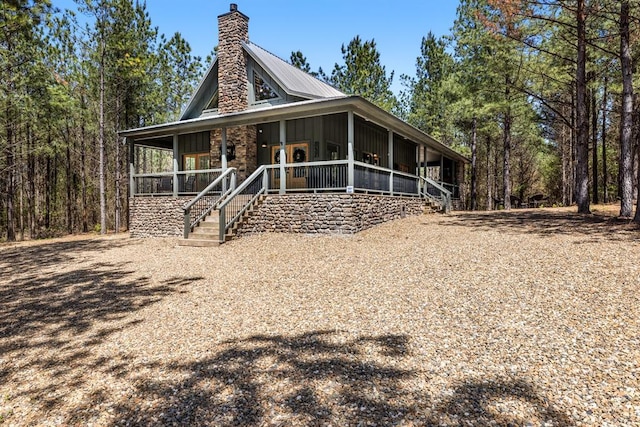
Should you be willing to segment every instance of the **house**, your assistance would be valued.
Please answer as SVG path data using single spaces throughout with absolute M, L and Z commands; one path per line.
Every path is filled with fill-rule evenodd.
M 269 231 L 352 233 L 400 216 L 422 213 L 426 202 L 448 210 L 459 196 L 466 158 L 419 130 L 361 97 L 346 94 L 298 69 L 249 40 L 248 18 L 231 3 L 230 12 L 218 16 L 219 38 L 217 56 L 199 85 L 178 121 L 120 132 L 130 149 L 130 231 L 132 236 L 183 236 L 194 243 L 207 239 L 220 243 L 233 234 Z

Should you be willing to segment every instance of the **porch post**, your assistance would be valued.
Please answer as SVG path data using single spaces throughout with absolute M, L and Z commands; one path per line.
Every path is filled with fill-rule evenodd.
M 134 140 L 132 139 L 125 138 L 129 144 L 129 177 L 130 193 L 130 197 L 133 197 L 135 194 L 135 182 L 134 178 L 135 170 L 135 152 L 134 154 L 135 149 Z
M 424 164 L 423 169 L 423 177 L 427 178 L 427 161 L 428 149 L 426 145 L 423 148 L 423 156 L 424 154 L 423 160 Z
M 348 159 L 348 166 L 347 185 L 353 187 L 355 179 L 354 178 L 354 115 L 352 110 L 349 110 L 347 114 L 348 116 L 348 145 L 347 149 Z
M 174 134 L 173 137 L 173 197 L 177 197 L 179 190 L 178 174 L 179 166 L 179 156 L 178 143 L 179 139 L 178 134 Z
M 221 162 L 222 174 L 227 170 L 227 130 L 225 126 L 221 130 Z M 227 187 L 225 179 L 222 184 L 222 194 L 226 193 Z
M 226 127 L 222 127 L 224 128 L 221 128 L 221 166 L 223 174 L 226 170 L 227 168 L 227 131 Z
M 279 125 L 280 147 L 280 154 L 279 158 L 280 168 L 280 185 L 279 194 L 286 194 L 286 169 L 285 165 L 287 160 L 286 157 L 285 147 L 286 141 L 286 120 L 280 120 Z
M 445 155 L 441 154 L 440 165 L 440 183 L 444 182 L 444 156 Z
M 393 173 L 394 167 L 393 169 L 394 161 L 394 135 L 392 130 L 388 130 L 388 148 L 389 168 L 391 171 L 389 178 L 389 190 L 391 195 L 393 195 Z

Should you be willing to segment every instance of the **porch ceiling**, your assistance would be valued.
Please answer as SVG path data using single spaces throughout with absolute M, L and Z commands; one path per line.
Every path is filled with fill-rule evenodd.
M 312 100 L 248 110 L 236 113 L 209 116 L 135 129 L 120 131 L 119 136 L 139 140 L 154 137 L 205 131 L 217 128 L 259 124 L 282 120 L 286 120 L 351 111 L 360 116 L 419 144 L 442 153 L 452 159 L 469 163 L 469 159 L 437 141 L 427 134 L 414 127 L 359 96 L 344 96 L 333 98 Z

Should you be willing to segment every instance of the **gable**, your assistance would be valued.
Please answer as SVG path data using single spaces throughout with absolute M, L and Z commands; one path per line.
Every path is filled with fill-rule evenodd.
M 200 117 L 205 110 L 209 107 L 217 92 L 218 88 L 218 62 L 216 58 L 209 68 L 198 86 L 194 92 L 185 109 L 180 116 L 179 121 Z
M 252 43 L 242 43 L 243 48 L 247 54 L 247 67 L 248 93 L 246 94 L 249 108 L 261 107 L 321 98 L 328 98 L 344 96 L 343 93 Z M 218 113 L 215 104 L 218 88 L 218 59 L 216 58 L 205 74 L 180 117 L 180 121 Z M 258 85 L 256 79 L 260 81 Z

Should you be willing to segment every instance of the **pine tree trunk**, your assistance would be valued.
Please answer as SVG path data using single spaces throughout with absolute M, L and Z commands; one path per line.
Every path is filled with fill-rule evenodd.
M 588 124 L 586 90 L 587 92 L 586 69 L 586 17 L 585 0 L 577 0 L 577 10 L 576 8 L 578 44 L 577 60 L 576 83 L 576 105 L 577 130 L 576 153 L 576 171 L 575 194 L 576 201 L 578 208 L 578 213 L 586 214 L 590 212 L 590 206 L 588 182 L 588 142 L 588 133 L 589 129 Z
M 6 151 L 6 198 L 7 234 L 6 233 L 7 241 L 16 241 L 15 229 L 14 206 L 14 183 L 15 177 L 14 154 L 14 123 L 12 97 L 14 93 L 14 89 L 12 79 L 12 69 L 9 65 L 6 76 L 8 91 L 6 99 L 5 111 Z
M 82 215 L 82 231 L 86 233 L 88 230 L 87 198 L 87 185 L 86 162 L 86 142 L 85 140 L 86 136 L 84 120 L 81 120 L 80 135 L 81 141 L 80 139 L 81 173 L 81 181 Z M 84 96 L 82 96 L 82 111 L 85 111 L 85 103 Z
M 115 127 L 114 132 L 116 136 L 115 149 L 115 224 L 115 231 L 116 233 L 120 232 L 121 222 L 121 167 L 120 144 L 117 138 L 117 133 L 120 120 L 120 98 L 118 94 L 116 98 L 116 119 L 114 122 Z
M 472 127 L 471 150 L 471 205 L 470 207 L 472 211 L 477 210 L 477 167 L 476 163 L 477 159 L 477 120 L 475 116 L 473 118 Z
M 493 194 L 492 190 L 493 188 L 493 184 L 491 178 L 491 161 L 490 163 L 491 155 L 491 140 L 489 136 L 487 136 L 487 140 L 486 142 L 487 146 L 486 157 L 486 190 L 487 188 L 486 195 L 486 210 L 493 210 Z
M 629 0 L 622 0 L 620 14 L 620 29 L 621 39 L 620 52 L 623 88 L 622 95 L 621 127 L 620 142 L 620 192 L 621 200 L 620 217 L 630 217 L 632 213 L 633 164 L 632 151 L 632 125 L 633 101 L 632 70 L 629 27 Z
M 591 108 L 592 130 L 592 172 L 593 196 L 592 194 L 594 204 L 599 204 L 598 171 L 598 142 L 597 133 L 598 123 L 597 102 L 595 89 L 591 89 Z
M 505 113 L 503 126 L 504 136 L 503 134 L 504 142 L 503 175 L 504 205 L 505 210 L 511 210 L 511 196 L 510 173 L 511 136 L 511 124 L 512 120 L 510 108 L 508 107 Z M 508 94 L 509 89 L 507 89 Z
M 105 53 L 104 40 L 101 40 L 100 74 L 99 91 L 99 169 L 100 203 L 100 212 L 101 234 L 106 234 L 107 230 L 106 217 L 106 197 L 105 174 L 105 116 L 104 107 L 105 85 L 105 69 L 104 71 Z
M 603 203 L 609 203 L 608 188 L 607 165 L 606 140 L 607 97 L 608 81 L 605 75 L 603 85 L 602 114 L 602 175 L 603 197 Z
M 71 151 L 70 143 L 69 138 L 70 133 L 69 128 L 67 123 L 66 160 L 66 169 L 66 225 L 68 234 L 73 234 L 73 213 L 72 206 L 73 202 L 72 193 L 72 187 L 73 183 L 72 176 Z
M 32 133 L 30 131 L 28 139 L 27 172 L 28 180 L 28 190 L 27 194 L 29 237 L 34 240 L 37 236 L 36 211 L 37 198 L 36 189 L 36 181 L 35 154 L 34 156 L 35 148 L 35 141 Z

